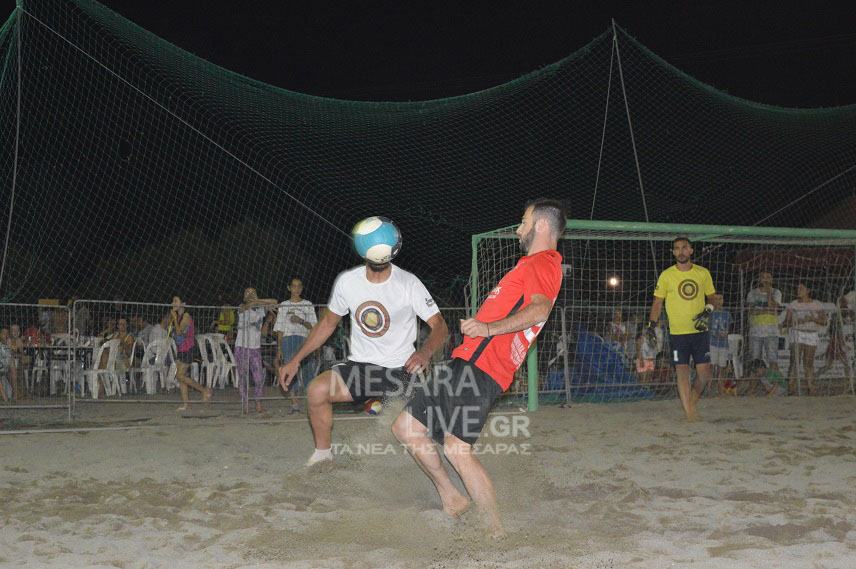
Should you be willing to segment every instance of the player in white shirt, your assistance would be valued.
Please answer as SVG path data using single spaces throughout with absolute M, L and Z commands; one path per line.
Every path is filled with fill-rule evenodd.
M 295 277 L 290 282 L 288 289 L 290 293 L 290 298 L 280 303 L 274 328 L 277 338 L 277 366 L 292 359 L 301 347 L 312 328 L 317 322 L 314 306 L 310 301 L 302 298 L 303 286 L 302 280 Z M 292 403 L 290 414 L 299 410 L 297 403 L 296 394 L 301 386 L 305 388 L 315 371 L 314 358 L 309 358 L 300 368 L 298 375 L 298 382 L 291 391 Z
M 358 402 L 394 396 L 404 396 L 407 388 L 407 374 L 421 373 L 426 369 L 434 352 L 443 346 L 448 336 L 447 326 L 432 297 L 418 277 L 389 262 L 377 265 L 367 261 L 364 265 L 342 272 L 336 280 L 327 309 L 298 352 L 279 371 L 279 383 L 286 391 L 298 373 L 301 361 L 321 347 L 336 329 L 343 316 L 350 313 L 351 323 L 349 361 L 322 373 L 311 382 L 307 390 L 307 404 L 316 450 L 307 462 L 308 466 L 324 460 L 332 460 L 331 434 L 333 423 L 332 404 L 336 402 Z M 417 334 L 417 317 L 426 322 L 432 331 L 419 350 L 413 350 Z

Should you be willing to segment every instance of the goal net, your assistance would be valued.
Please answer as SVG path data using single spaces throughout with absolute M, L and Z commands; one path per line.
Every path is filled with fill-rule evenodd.
M 525 371 L 514 386 L 519 393 L 535 389 L 543 395 L 557 399 L 607 401 L 675 396 L 674 375 L 670 365 L 670 345 L 664 311 L 656 345 L 650 345 L 643 334 L 659 273 L 673 264 L 672 241 L 677 236 L 687 236 L 694 244 L 693 262 L 710 270 L 717 292 L 724 296 L 723 308 L 714 313 L 711 331 L 711 353 L 715 378 L 708 389 L 708 394 L 735 395 L 784 395 L 788 392 L 834 394 L 853 391 L 854 309 L 856 231 L 732 226 L 688 225 L 571 220 L 559 245 L 563 258 L 564 281 L 551 318 L 528 361 L 530 382 L 524 381 Z M 474 236 L 469 303 L 475 308 L 506 272 L 513 268 L 522 253 L 513 226 Z M 800 284 L 805 285 L 815 305 L 795 304 Z M 811 344 L 816 335 L 816 345 L 810 350 L 796 348 L 801 343 Z

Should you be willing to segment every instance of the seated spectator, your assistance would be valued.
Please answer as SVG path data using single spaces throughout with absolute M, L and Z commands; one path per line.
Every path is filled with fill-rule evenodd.
M 645 333 L 643 325 L 639 324 L 638 331 L 636 337 L 636 369 L 640 383 L 652 383 L 654 380 L 654 374 L 656 367 L 656 361 L 658 353 L 662 350 L 664 334 L 662 328 L 658 325 L 655 329 L 656 342 L 651 342 Z
M 237 315 L 236 311 L 225 303 L 223 295 L 218 295 L 218 302 L 222 306 L 213 325 L 216 332 L 224 335 L 224 337 L 228 337 L 234 333 L 235 327 L 237 320 Z
M 132 318 L 132 320 L 134 327 L 137 331 L 136 338 L 140 340 L 147 347 L 151 342 L 159 340 L 165 337 L 165 332 L 159 323 L 151 324 L 142 314 L 135 314 Z
M 10 327 L 10 335 L 9 344 L 12 354 L 12 368 L 10 372 L 10 379 L 15 400 L 22 400 L 27 398 L 25 390 L 21 389 L 20 380 L 24 375 L 24 369 L 28 367 L 32 361 L 30 356 L 25 351 L 25 343 L 20 326 L 13 323 Z
M 788 390 L 788 382 L 777 369 L 767 368 L 767 364 L 761 359 L 755 359 L 750 362 L 747 369 L 747 376 L 748 382 L 747 393 L 754 395 L 764 395 L 773 396 L 786 395 Z
M 133 347 L 135 341 L 134 337 L 128 330 L 128 321 L 124 318 L 119 318 L 117 325 L 117 330 L 112 339 L 119 339 L 119 344 L 118 351 L 115 362 L 116 370 L 124 374 L 129 369 Z

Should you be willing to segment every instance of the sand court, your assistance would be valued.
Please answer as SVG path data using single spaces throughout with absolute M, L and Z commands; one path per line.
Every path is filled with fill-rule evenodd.
M 482 459 L 495 481 L 508 538 L 498 541 L 484 537 L 478 516 L 473 510 L 457 521 L 444 516 L 434 489 L 389 433 L 392 412 L 373 418 L 338 414 L 333 438 L 340 452 L 334 467 L 326 472 L 307 471 L 302 465 L 311 452 L 308 424 L 273 410 L 268 418 L 243 417 L 225 408 L 199 408 L 199 416 L 152 415 L 153 407 L 123 408 L 112 419 L 107 411 L 101 423 L 127 429 L 0 436 L 0 567 L 449 567 L 702 567 L 790 567 L 847 568 L 856 556 L 856 401 L 852 397 L 711 399 L 702 401 L 703 422 L 688 425 L 676 400 L 547 408 L 529 416 L 528 435 L 484 437 Z M 500 411 L 518 417 L 516 406 Z

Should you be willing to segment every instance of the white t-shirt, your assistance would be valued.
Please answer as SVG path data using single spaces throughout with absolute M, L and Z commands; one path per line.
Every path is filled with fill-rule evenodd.
M 260 348 L 261 342 L 261 329 L 265 316 L 265 309 L 260 307 L 255 307 L 239 313 L 237 327 L 237 335 L 235 345 L 237 347 L 256 349 Z
M 844 298 L 847 304 L 847 309 L 856 312 L 856 289 L 844 295 Z
M 774 313 L 762 313 L 750 314 L 749 318 L 750 322 L 750 330 L 749 335 L 755 337 L 778 336 L 778 308 L 782 303 L 782 294 L 780 290 L 773 288 L 771 292 L 774 303 L 774 308 L 769 308 L 769 297 L 770 293 L 763 291 L 759 288 L 755 288 L 748 293 L 746 301 L 747 307 L 751 309 L 757 309 L 772 310 Z
M 788 306 L 789 311 L 791 311 L 792 315 L 791 325 L 795 330 L 811 332 L 817 332 L 824 327 L 813 320 L 818 314 L 823 312 L 823 305 L 817 300 L 813 300 L 807 303 L 800 302 L 799 300 L 794 300 Z
M 417 316 L 425 322 L 440 311 L 433 299 L 421 281 L 415 275 L 391 264 L 391 275 L 382 283 L 371 283 L 366 279 L 366 266 L 359 266 L 341 273 L 336 279 L 328 306 L 329 310 L 340 316 L 351 313 L 350 348 L 349 360 L 370 363 L 390 368 L 401 367 L 414 351 L 414 345 L 417 335 Z
M 314 307 L 309 300 L 304 299 L 297 302 L 286 300 L 279 304 L 278 315 L 274 327 L 274 332 L 282 332 L 283 336 L 298 336 L 307 337 L 310 331 L 303 324 L 290 322 L 291 316 L 295 315 L 301 318 L 311 325 L 317 324 L 317 320 Z

